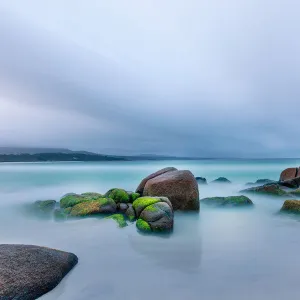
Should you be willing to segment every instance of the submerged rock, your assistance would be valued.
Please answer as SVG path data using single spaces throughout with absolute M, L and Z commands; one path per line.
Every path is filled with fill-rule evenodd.
M 206 198 L 202 199 L 201 202 L 207 205 L 224 207 L 225 206 L 243 207 L 248 206 L 252 206 L 253 204 L 253 202 L 247 197 L 242 195 L 240 196 L 218 197 L 214 197 Z
M 266 185 L 255 187 L 250 188 L 240 191 L 240 193 L 249 193 L 264 194 L 272 196 L 285 196 L 289 194 L 281 188 L 279 184 L 266 184 Z
M 34 203 L 34 208 L 38 211 L 45 213 L 51 213 L 54 209 L 56 205 L 56 201 L 54 200 L 39 200 Z
M 211 182 L 212 183 L 231 183 L 231 181 L 224 177 L 220 177 L 216 179 Z
M 168 231 L 172 230 L 174 221 L 173 220 L 174 216 L 173 214 L 173 210 L 171 202 L 165 197 L 141 197 L 136 200 L 133 204 L 133 209 L 135 213 L 135 217 L 138 219 L 136 225 L 139 230 L 146 231 L 152 231 L 157 232 Z
M 0 264 L 1 268 L 0 277 L 0 299 L 7 300 L 19 299 L 26 300 L 32 300 L 37 299 L 57 286 L 66 274 L 77 264 L 78 260 L 76 254 L 61 251 L 44 247 L 28 245 L 8 245 L 4 244 L 0 246 Z
M 275 184 L 279 183 L 273 180 L 267 179 L 259 179 L 255 182 L 250 182 L 245 185 L 261 185 L 275 183 Z
M 72 207 L 72 208 L 70 212 L 70 216 L 75 217 L 81 217 L 98 214 L 105 213 L 115 213 L 117 208 L 116 204 L 112 199 L 106 198 L 101 198 L 97 200 L 92 200 L 80 203 Z
M 195 177 L 195 178 L 199 185 L 200 184 L 206 185 L 207 183 L 207 182 L 206 178 L 202 177 Z
M 161 175 L 168 172 L 174 171 L 178 170 L 176 168 L 172 167 L 168 167 L 161 169 L 156 172 L 149 175 L 141 181 L 141 182 L 135 191 L 141 195 L 143 195 L 144 189 L 145 186 L 148 181 L 149 180 Z
M 174 210 L 183 210 L 190 211 L 194 210 L 199 211 L 199 195 L 198 184 L 195 178 L 191 172 L 187 170 L 175 170 L 170 170 L 160 175 L 148 180 L 145 185 L 143 193 L 143 196 L 149 196 L 153 197 L 158 196 L 158 197 L 163 196 L 168 198 L 171 202 Z
M 300 200 L 286 200 L 283 205 L 280 211 L 280 212 L 293 213 L 299 214 L 300 212 Z
M 127 226 L 128 225 L 123 214 L 116 214 L 106 217 L 106 219 L 111 219 L 117 222 L 119 227 L 122 228 Z

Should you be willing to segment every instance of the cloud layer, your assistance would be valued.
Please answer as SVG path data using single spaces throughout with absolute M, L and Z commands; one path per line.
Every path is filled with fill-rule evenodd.
M 297 138 L 298 128 L 298 111 L 300 107 L 300 61 L 299 57 L 300 45 L 298 34 L 300 23 L 297 12 L 300 7 L 295 1 L 268 1 L 249 0 L 241 2 L 236 0 L 188 1 L 155 1 L 121 0 L 103 1 L 89 0 L 85 1 L 31 0 L 22 3 L 3 0 L 0 5 L 0 36 L 1 44 L 0 67 L 0 145 L 64 147 L 122 154 L 148 153 L 210 157 L 299 157 L 300 143 Z

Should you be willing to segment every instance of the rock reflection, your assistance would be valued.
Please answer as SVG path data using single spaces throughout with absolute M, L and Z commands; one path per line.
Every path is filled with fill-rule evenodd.
M 146 234 L 129 235 L 129 243 L 133 250 L 149 259 L 154 263 L 162 267 L 175 270 L 186 273 L 195 272 L 199 269 L 201 261 L 202 252 L 200 231 L 199 228 L 200 223 L 199 220 L 199 213 L 175 213 L 175 227 L 173 232 L 169 234 L 157 235 L 144 235 Z

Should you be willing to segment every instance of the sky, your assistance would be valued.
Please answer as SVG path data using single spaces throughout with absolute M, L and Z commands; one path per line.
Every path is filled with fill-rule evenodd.
M 112 0 L 108 1 L 96 0 L 0 0 L 0 146 L 54 147 L 93 151 L 110 154 L 154 154 L 208 157 L 300 157 L 300 140 L 298 136 L 300 104 L 300 22 L 299 15 L 300 5 L 297 0 L 183 0 Z

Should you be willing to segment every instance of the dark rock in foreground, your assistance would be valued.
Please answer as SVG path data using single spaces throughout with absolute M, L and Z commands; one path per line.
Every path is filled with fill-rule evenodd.
M 291 213 L 300 214 L 300 201 L 298 200 L 286 200 L 283 205 L 280 211 L 281 212 Z
M 4 244 L 0 246 L 0 300 L 9 300 L 13 299 L 20 300 L 34 300 L 55 288 L 67 273 L 77 264 L 78 260 L 77 256 L 71 253 L 61 251 L 43 247 L 28 245 L 10 245 Z
M 216 179 L 211 182 L 212 183 L 231 183 L 231 181 L 224 177 L 220 177 Z
M 187 170 L 176 170 L 174 171 L 170 171 L 163 174 L 155 177 L 147 181 L 143 192 L 143 196 L 150 196 L 167 197 L 171 202 L 174 210 L 181 210 L 188 211 L 199 210 L 199 195 L 198 184 L 195 178 L 191 172 Z
M 254 204 L 253 203 L 248 197 L 241 195 L 243 196 L 218 197 L 215 197 L 205 198 L 201 200 L 201 202 L 207 205 L 222 207 L 226 207 L 231 206 L 238 207 L 251 206 Z
M 242 190 L 240 193 L 248 193 L 259 194 L 263 194 L 273 196 L 285 196 L 289 195 L 288 193 L 281 188 L 279 184 L 266 184 L 266 185 L 255 187 L 250 188 Z
M 207 182 L 206 178 L 202 177 L 195 177 L 197 182 L 199 183 L 197 184 L 202 184 L 206 185 L 207 183 Z

